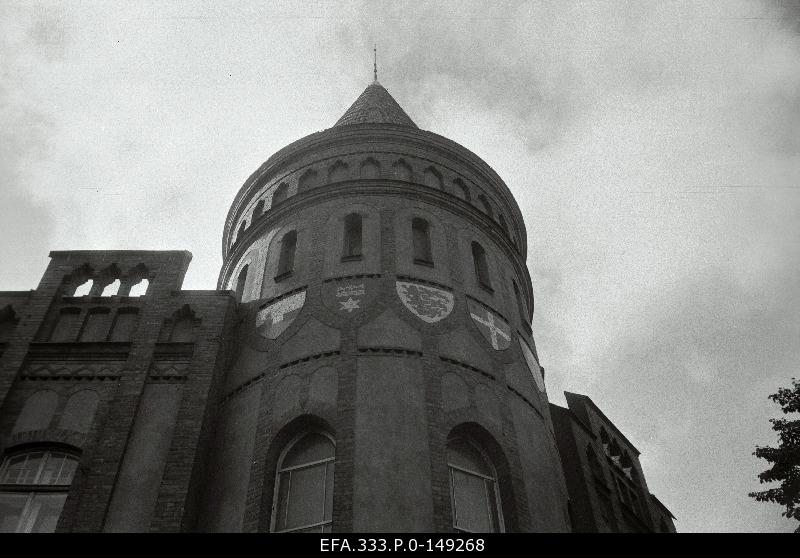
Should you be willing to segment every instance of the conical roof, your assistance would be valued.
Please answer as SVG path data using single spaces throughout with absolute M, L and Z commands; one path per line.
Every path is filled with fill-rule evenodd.
M 402 125 L 417 128 L 417 126 L 394 99 L 388 91 L 376 80 L 367 87 L 340 119 L 336 123 L 334 127 L 356 124 L 369 123 L 378 123 Z

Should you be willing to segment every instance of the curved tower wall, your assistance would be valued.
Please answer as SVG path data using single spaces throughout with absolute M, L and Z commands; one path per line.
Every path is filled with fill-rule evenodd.
M 501 179 L 477 156 L 446 138 L 405 125 L 358 123 L 338 126 L 297 141 L 270 158 L 240 189 L 226 221 L 219 288 L 238 290 L 241 301 L 236 350 L 221 390 L 215 450 L 199 530 L 253 531 L 270 529 L 277 462 L 290 438 L 309 429 L 322 429 L 334 436 L 336 447 L 332 529 L 336 531 L 449 531 L 454 526 L 446 452 L 447 436 L 462 431 L 480 440 L 497 472 L 505 531 L 568 531 L 567 498 L 546 395 L 528 322 L 533 310 L 533 295 L 525 260 L 525 229 L 519 209 Z M 361 215 L 362 257 L 343 257 L 347 215 Z M 415 260 L 412 220 L 426 220 L 430 239 L 430 262 Z M 279 273 L 282 246 L 291 230 L 297 233 L 291 273 Z M 473 242 L 485 251 L 490 289 L 479 284 L 473 254 Z M 277 189 L 287 193 L 283 202 L 271 203 Z

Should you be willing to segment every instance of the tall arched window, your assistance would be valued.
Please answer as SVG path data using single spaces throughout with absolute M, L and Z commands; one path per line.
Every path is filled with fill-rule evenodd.
M 117 342 L 126 342 L 130 341 L 136 329 L 138 318 L 138 308 L 122 308 L 117 312 L 108 341 Z
M 73 342 L 75 338 L 80 321 L 81 313 L 80 309 L 76 308 L 62 308 L 59 313 L 58 318 L 53 328 L 50 333 L 48 340 L 52 342 Z
M 295 439 L 285 450 L 278 463 L 271 531 L 276 532 L 331 532 L 335 454 L 335 444 L 332 436 L 319 432 L 309 432 Z
M 285 183 L 281 183 L 276 189 L 273 194 L 271 204 L 271 209 L 276 207 L 285 201 L 288 196 L 288 187 Z
M 17 532 L 54 532 L 78 464 L 77 456 L 62 451 L 48 450 L 39 450 L 13 454 L 6 457 L 0 467 L 0 532 L 6 533 Z
M 476 242 L 472 242 L 472 252 L 476 276 L 479 285 L 487 289 L 492 290 L 490 275 L 485 251 L 481 245 Z
M 342 261 L 360 260 L 362 257 L 362 216 L 357 213 L 346 215 L 344 222 L 344 231 L 343 246 Z
M 79 337 L 79 342 L 102 342 L 106 341 L 109 333 L 111 322 L 110 308 L 100 307 L 90 309 L 88 313 Z
M 249 264 L 245 264 L 240 271 L 236 281 L 235 296 L 237 301 L 241 302 L 243 297 L 246 282 L 249 268 Z
M 504 529 L 496 471 L 491 462 L 477 443 L 467 437 L 453 437 L 447 443 L 447 460 L 450 477 L 451 499 L 453 514 L 453 524 L 456 530 L 467 532 L 502 532 Z
M 277 272 L 275 277 L 275 281 L 279 281 L 290 275 L 294 268 L 295 251 L 297 236 L 297 232 L 293 230 L 286 233 L 281 240 L 281 245 Z
M 430 237 L 429 224 L 426 220 L 419 218 L 414 218 L 412 222 L 412 229 L 414 256 L 414 263 L 433 266 Z

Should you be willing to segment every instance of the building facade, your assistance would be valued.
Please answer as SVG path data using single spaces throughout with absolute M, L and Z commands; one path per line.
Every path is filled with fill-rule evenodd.
M 574 492 L 576 458 L 567 443 L 598 445 L 564 410 L 549 404 L 530 323 L 534 305 L 523 216 L 505 183 L 484 161 L 457 143 L 418 127 L 376 79 L 332 128 L 300 139 L 274 154 L 245 182 L 232 203 L 223 231 L 223 263 L 216 291 L 185 291 L 180 287 L 191 257 L 187 251 L 56 251 L 38 287 L 31 292 L 0 292 L 0 531 L 394 532 L 630 530 L 618 519 L 600 528 L 595 500 Z M 655 508 L 636 460 L 649 519 L 640 528 L 657 531 Z

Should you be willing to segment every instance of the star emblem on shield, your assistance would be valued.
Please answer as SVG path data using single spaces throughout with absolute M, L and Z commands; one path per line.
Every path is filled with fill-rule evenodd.
M 511 336 L 511 332 L 510 327 L 506 321 L 498 315 L 472 300 L 468 300 L 468 306 L 471 318 L 482 334 L 495 350 L 502 350 L 506 349 L 510 346 Z

